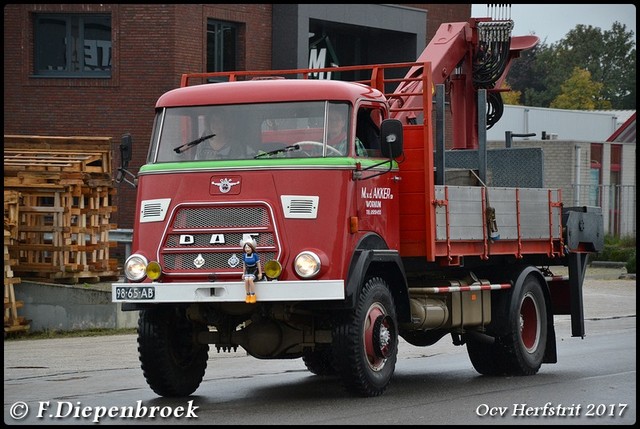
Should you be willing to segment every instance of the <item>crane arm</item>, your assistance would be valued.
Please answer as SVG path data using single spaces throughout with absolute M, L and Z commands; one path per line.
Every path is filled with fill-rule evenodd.
M 468 22 L 450 23 L 442 24 L 428 45 L 418 58 L 417 62 L 431 63 L 433 85 L 446 84 L 454 123 L 454 148 L 477 148 L 477 127 L 474 128 L 477 115 L 477 107 L 475 101 L 478 89 L 490 90 L 501 87 L 513 60 L 519 56 L 521 51 L 533 48 L 540 40 L 535 36 L 526 36 L 512 37 L 513 20 L 493 20 L 489 18 L 471 18 Z M 424 66 L 414 66 L 407 73 L 403 81 L 394 92 L 396 96 L 391 100 L 392 116 L 408 124 L 415 120 L 409 108 L 419 108 L 423 98 L 409 95 L 423 92 L 422 83 L 420 78 L 424 72 Z M 490 103 L 502 103 L 501 97 L 495 91 L 489 99 Z M 493 122 L 488 127 L 498 121 L 499 117 L 489 117 Z

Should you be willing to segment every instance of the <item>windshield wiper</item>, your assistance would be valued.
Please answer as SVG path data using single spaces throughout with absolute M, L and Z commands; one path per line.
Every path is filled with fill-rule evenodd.
M 267 152 L 263 152 L 258 154 L 254 156 L 254 160 L 255 159 L 262 157 L 274 155 L 291 151 L 298 150 L 300 149 L 300 147 L 297 143 L 293 145 L 287 146 L 282 148 Z
M 211 135 L 206 135 L 201 137 L 197 139 L 174 148 L 174 151 L 178 154 L 182 153 L 189 149 L 190 148 L 199 144 L 202 142 L 215 136 L 217 134 L 209 134 Z

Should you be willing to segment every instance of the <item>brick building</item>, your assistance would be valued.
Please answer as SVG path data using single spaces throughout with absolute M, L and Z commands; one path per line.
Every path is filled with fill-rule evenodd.
M 119 163 L 118 145 L 123 134 L 130 133 L 134 140 L 133 159 L 129 167 L 134 171 L 145 161 L 157 98 L 166 91 L 178 87 L 182 73 L 232 70 L 302 68 L 309 66 L 310 50 L 325 48 L 325 57 L 313 56 L 314 64 L 321 67 L 332 62 L 344 65 L 414 61 L 442 22 L 467 21 L 471 12 L 471 4 L 404 4 L 400 5 L 348 4 L 184 4 L 9 4 L 4 7 L 4 133 L 22 135 L 111 137 L 114 154 L 114 171 Z M 120 183 L 114 202 L 117 210 L 112 219 L 119 228 L 132 228 L 135 208 L 135 190 L 125 183 Z

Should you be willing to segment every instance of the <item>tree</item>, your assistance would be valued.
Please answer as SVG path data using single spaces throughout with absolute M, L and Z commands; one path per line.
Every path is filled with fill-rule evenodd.
M 575 66 L 573 73 L 570 78 L 561 85 L 561 93 L 551 102 L 550 107 L 562 109 L 583 110 L 606 109 L 612 108 L 609 100 L 604 100 L 602 96 L 603 83 L 592 81 L 590 71 Z
M 519 58 L 514 61 L 508 73 L 507 78 L 512 90 L 521 93 L 519 100 L 523 105 L 535 106 L 539 105 L 533 101 L 532 96 L 539 92 L 544 91 L 546 88 L 543 77 L 546 76 L 546 72 L 542 72 L 538 70 L 536 61 L 539 50 L 545 48 L 544 44 L 539 44 L 529 50 L 522 51 Z
M 520 105 L 520 99 L 522 95 L 520 91 L 516 91 L 512 89 L 508 83 L 504 81 L 501 89 L 506 89 L 510 91 L 506 92 L 501 92 L 502 99 L 504 104 L 515 105 Z
M 635 39 L 632 31 L 627 31 L 625 25 L 615 21 L 611 29 L 603 32 L 597 27 L 579 24 L 557 43 L 548 46 L 544 43 L 529 51 L 525 51 L 520 59 L 515 61 L 510 71 L 508 78 L 513 89 L 522 92 L 523 96 L 521 100 L 525 105 L 547 107 L 561 94 L 561 87 L 572 75 L 576 67 L 588 70 L 591 75 L 591 81 L 604 84 L 601 91 L 602 98 L 609 101 L 613 109 L 635 109 L 636 75 L 636 54 Z

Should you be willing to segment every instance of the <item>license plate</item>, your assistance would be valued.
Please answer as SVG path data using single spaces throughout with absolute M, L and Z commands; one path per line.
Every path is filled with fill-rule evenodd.
M 153 287 L 116 287 L 115 292 L 115 300 L 147 300 L 155 298 L 155 291 Z

